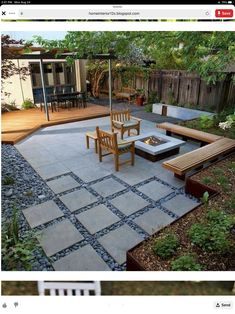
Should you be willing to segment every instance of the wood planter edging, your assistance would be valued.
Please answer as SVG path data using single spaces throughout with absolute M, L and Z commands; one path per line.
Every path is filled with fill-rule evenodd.
M 207 192 L 209 193 L 209 198 L 218 194 L 220 193 L 216 190 L 211 188 L 210 187 L 195 180 L 190 177 L 189 176 L 186 180 L 185 191 L 186 193 L 191 195 L 197 198 L 202 198 L 204 193 Z

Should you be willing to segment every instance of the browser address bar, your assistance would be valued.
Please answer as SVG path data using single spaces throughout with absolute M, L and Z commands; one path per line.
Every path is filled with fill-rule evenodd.
M 168 9 L 157 9 L 153 10 L 149 9 L 106 9 L 64 9 L 41 9 L 37 10 L 33 9 L 23 9 L 19 10 L 19 14 L 18 18 L 27 19 L 25 18 L 36 19 L 87 19 L 91 20 L 110 19 L 118 20 L 123 19 L 134 19 L 132 20 L 141 19 L 205 19 L 212 18 L 212 11 L 208 9 L 184 9 L 180 8 L 172 10 Z

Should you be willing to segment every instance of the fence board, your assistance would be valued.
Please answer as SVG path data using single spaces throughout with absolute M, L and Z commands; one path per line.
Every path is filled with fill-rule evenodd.
M 232 82 L 231 78 L 224 81 L 218 82 L 214 85 L 209 86 L 196 74 L 185 71 L 171 70 L 163 70 L 159 71 L 154 71 L 150 73 L 148 80 L 144 80 L 143 76 L 140 75 L 136 75 L 129 84 L 131 88 L 137 89 L 144 88 L 149 92 L 147 93 L 156 92 L 160 101 L 169 104 L 178 104 L 182 106 L 193 107 L 191 108 L 213 111 L 220 111 L 224 108 L 235 104 L 235 86 Z M 120 77 L 113 77 L 113 90 L 121 90 L 123 86 Z M 108 88 L 108 79 L 106 78 L 101 88 L 103 90 Z

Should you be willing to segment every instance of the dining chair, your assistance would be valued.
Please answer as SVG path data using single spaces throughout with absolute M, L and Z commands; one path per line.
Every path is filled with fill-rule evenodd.
M 40 296 L 48 295 L 48 294 L 52 296 L 76 296 L 101 295 L 101 288 L 100 281 L 82 282 L 77 282 L 73 281 L 69 282 L 65 281 L 38 281 L 37 286 L 38 284 L 38 292 Z

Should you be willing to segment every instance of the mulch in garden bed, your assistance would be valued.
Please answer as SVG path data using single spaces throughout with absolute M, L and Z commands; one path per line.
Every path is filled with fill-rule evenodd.
M 146 270 L 157 271 L 171 271 L 171 262 L 176 259 L 176 258 L 185 254 L 196 254 L 196 260 L 203 266 L 203 270 L 212 271 L 230 271 L 235 270 L 235 232 L 234 227 L 231 232 L 231 242 L 232 248 L 229 253 L 221 254 L 217 254 L 212 252 L 204 251 L 200 248 L 194 245 L 192 245 L 187 233 L 191 226 L 195 223 L 202 222 L 202 219 L 208 210 L 221 210 L 231 215 L 235 215 L 235 155 L 232 156 L 209 167 L 191 177 L 195 180 L 205 184 L 205 178 L 209 178 L 210 184 L 208 185 L 219 192 L 219 194 L 210 199 L 207 205 L 201 205 L 171 225 L 170 225 L 138 246 L 132 251 L 132 255 Z M 177 250 L 177 252 L 172 258 L 165 260 L 154 254 L 153 249 L 156 240 L 161 238 L 170 233 L 176 235 L 180 241 L 180 246 Z

